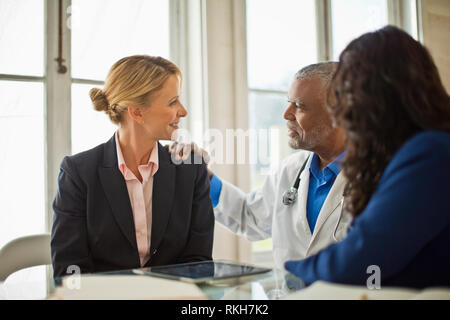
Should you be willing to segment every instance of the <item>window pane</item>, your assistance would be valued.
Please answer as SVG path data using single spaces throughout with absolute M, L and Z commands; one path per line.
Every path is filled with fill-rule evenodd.
M 316 24 L 315 19 L 315 0 L 281 0 L 277 1 L 269 0 L 247 0 L 247 45 L 248 83 L 250 88 L 266 89 L 287 91 L 295 72 L 304 66 L 317 62 Z
M 83 84 L 72 84 L 72 154 L 87 150 L 107 141 L 111 138 L 117 128 L 109 119 L 109 117 L 103 112 L 96 111 L 93 107 L 89 95 L 89 90 L 96 86 Z
M 7 74 L 16 74 L 38 76 L 43 76 L 44 72 L 44 4 L 43 0 L 0 0 L 0 73 Z
M 0 194 L 2 195 L 0 205 L 0 247 L 15 238 L 27 235 L 45 232 L 45 196 L 44 133 L 44 114 L 43 110 L 44 90 L 42 83 L 34 83 L 7 81 L 0 81 L 0 151 L 0 176 L 2 183 L 0 183 Z
M 388 19 L 387 0 L 332 0 L 331 4 L 332 8 L 332 22 L 333 56 L 335 60 L 338 60 L 340 54 L 353 39 L 367 32 L 375 30 L 382 27 L 388 23 Z
M 288 138 L 287 134 L 286 121 L 282 116 L 287 106 L 287 99 L 285 95 L 268 93 L 250 92 L 249 97 L 249 129 L 258 131 L 256 135 L 250 135 L 249 141 L 250 151 L 251 175 L 251 190 L 261 187 L 267 175 L 276 168 L 282 159 L 292 153 L 292 149 L 288 145 Z
M 72 74 L 73 78 L 104 80 L 112 64 L 123 57 L 136 54 L 146 54 L 168 58 L 169 46 L 168 0 L 133 0 L 129 1 L 117 0 L 73 0 L 71 9 L 72 15 L 71 21 L 72 37 Z

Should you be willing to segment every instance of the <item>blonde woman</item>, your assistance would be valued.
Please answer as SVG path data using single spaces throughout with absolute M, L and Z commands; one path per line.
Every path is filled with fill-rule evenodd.
M 83 273 L 87 273 L 161 265 L 211 259 L 213 238 L 214 218 L 209 193 L 209 180 L 205 164 L 174 164 L 166 148 L 162 147 L 158 140 L 170 140 L 182 117 L 188 113 L 179 100 L 181 76 L 179 69 L 171 62 L 160 57 L 138 55 L 124 58 L 115 63 L 110 70 L 103 90 L 92 88 L 90 94 L 95 110 L 105 112 L 113 123 L 118 124 L 118 129 L 110 140 L 92 149 L 63 159 L 58 179 L 58 192 L 53 203 L 54 213 L 51 244 L 52 258 L 55 278 L 66 275 L 70 265 L 77 265 Z

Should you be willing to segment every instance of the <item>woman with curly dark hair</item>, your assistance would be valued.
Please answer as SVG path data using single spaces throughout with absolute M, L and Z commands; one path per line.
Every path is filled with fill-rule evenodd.
M 443 86 L 437 69 L 427 49 L 397 27 L 388 26 L 377 31 L 365 34 L 351 42 L 341 54 L 338 68 L 330 89 L 330 110 L 337 124 L 346 130 L 346 155 L 341 167 L 348 181 L 345 191 L 347 209 L 355 218 L 346 238 L 305 260 L 286 262 L 286 269 L 301 277 L 308 283 L 318 280 L 365 285 L 373 270 L 379 270 L 379 278 L 384 285 L 416 287 L 420 288 L 439 285 L 450 286 L 450 199 L 450 98 Z

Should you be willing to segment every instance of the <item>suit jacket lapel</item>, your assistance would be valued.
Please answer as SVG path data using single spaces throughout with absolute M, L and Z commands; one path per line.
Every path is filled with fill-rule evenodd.
M 159 246 L 164 234 L 169 220 L 172 207 L 175 190 L 176 169 L 170 158 L 168 151 L 159 143 L 158 145 L 159 168 L 153 178 L 152 212 L 151 244 L 151 254 Z
M 137 250 L 137 245 L 135 232 L 134 219 L 130 201 L 125 180 L 118 167 L 117 155 L 115 139 L 115 135 L 104 145 L 104 157 L 102 166 L 98 169 L 100 180 L 114 216 L 121 230 L 132 246 Z

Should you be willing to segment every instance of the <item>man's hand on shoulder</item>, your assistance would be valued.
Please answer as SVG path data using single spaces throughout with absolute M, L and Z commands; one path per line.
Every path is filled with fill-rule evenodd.
M 203 149 L 199 147 L 194 143 L 185 144 L 181 143 L 175 141 L 172 145 L 166 145 L 165 147 L 170 154 L 175 154 L 175 160 L 187 160 L 192 152 L 194 152 L 202 157 L 207 166 L 209 164 L 210 158 L 209 154 Z M 208 168 L 208 175 L 210 180 L 212 178 L 213 172 Z

